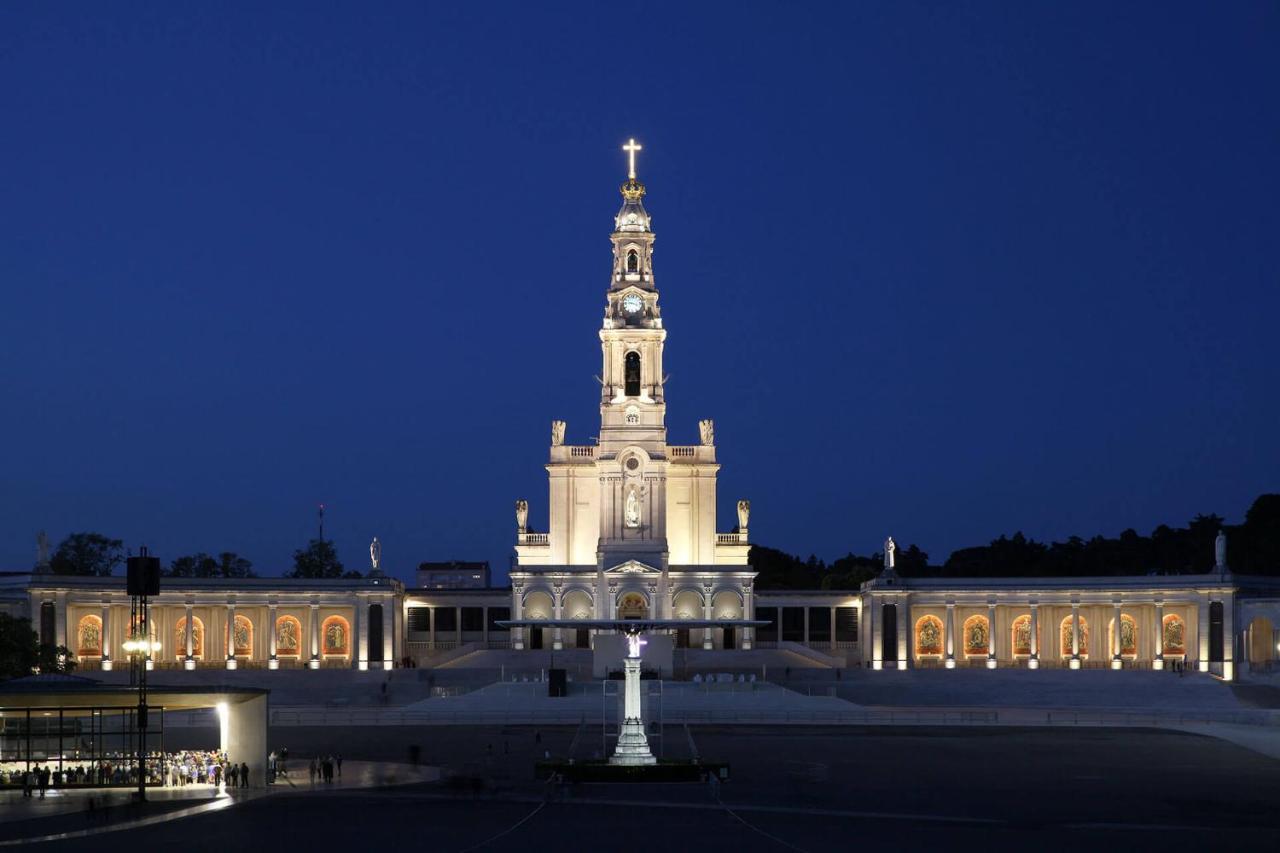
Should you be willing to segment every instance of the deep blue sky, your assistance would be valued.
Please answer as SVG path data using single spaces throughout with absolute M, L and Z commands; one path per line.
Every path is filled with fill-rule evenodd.
M 697 418 L 715 417 L 722 464 L 720 528 L 729 529 L 734 499 L 751 498 L 755 539 L 800 554 L 871 553 L 889 532 L 940 559 L 1014 529 L 1044 539 L 1151 527 L 1215 511 L 1237 522 L 1255 494 L 1280 487 L 1280 338 L 1277 334 L 1280 171 L 1280 13 L 1274 3 L 702 4 L 170 3 L 6 4 L 0 11 L 0 460 L 0 569 L 30 566 L 36 531 L 100 530 L 162 555 L 233 549 L 274 575 L 315 530 L 314 505 L 328 504 L 328 528 L 347 564 L 364 568 L 372 534 L 402 578 L 422 559 L 486 558 L 505 571 L 518 496 L 545 530 L 548 422 L 565 417 L 574 444 L 596 434 L 599 339 L 625 138 L 636 136 L 658 237 L 656 263 L 666 325 L 670 440 L 695 443 Z

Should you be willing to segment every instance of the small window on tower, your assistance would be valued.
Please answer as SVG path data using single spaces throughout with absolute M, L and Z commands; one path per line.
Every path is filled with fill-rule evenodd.
M 639 396 L 641 384 L 640 354 L 635 351 L 629 351 L 625 357 L 625 368 L 624 375 L 626 396 Z
M 633 249 L 627 252 L 626 271 L 629 273 L 638 273 L 638 253 Z

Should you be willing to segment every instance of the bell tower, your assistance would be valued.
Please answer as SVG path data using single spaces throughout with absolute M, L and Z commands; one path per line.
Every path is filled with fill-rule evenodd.
M 636 175 L 636 154 L 643 148 L 632 139 L 622 148 L 628 155 L 628 180 L 619 188 L 623 199 L 611 237 L 613 262 L 600 336 L 602 350 L 601 415 L 598 457 L 603 492 L 599 552 L 647 552 L 650 563 L 666 556 L 666 444 L 663 355 L 666 332 L 663 327 L 653 269 L 654 236 L 651 219 L 642 202 L 647 190 Z

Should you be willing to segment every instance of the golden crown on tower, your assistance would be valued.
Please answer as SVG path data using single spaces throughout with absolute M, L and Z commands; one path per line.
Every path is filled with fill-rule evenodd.
M 645 185 L 634 178 L 630 178 L 620 187 L 620 191 L 625 200 L 630 201 L 639 201 L 646 193 Z

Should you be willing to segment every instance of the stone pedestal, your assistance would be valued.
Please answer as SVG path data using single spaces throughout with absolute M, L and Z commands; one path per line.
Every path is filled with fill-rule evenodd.
M 624 719 L 615 751 L 608 761 L 611 765 L 652 765 L 657 763 L 649 748 L 642 718 L 640 690 L 640 658 L 628 658 L 624 662 Z

